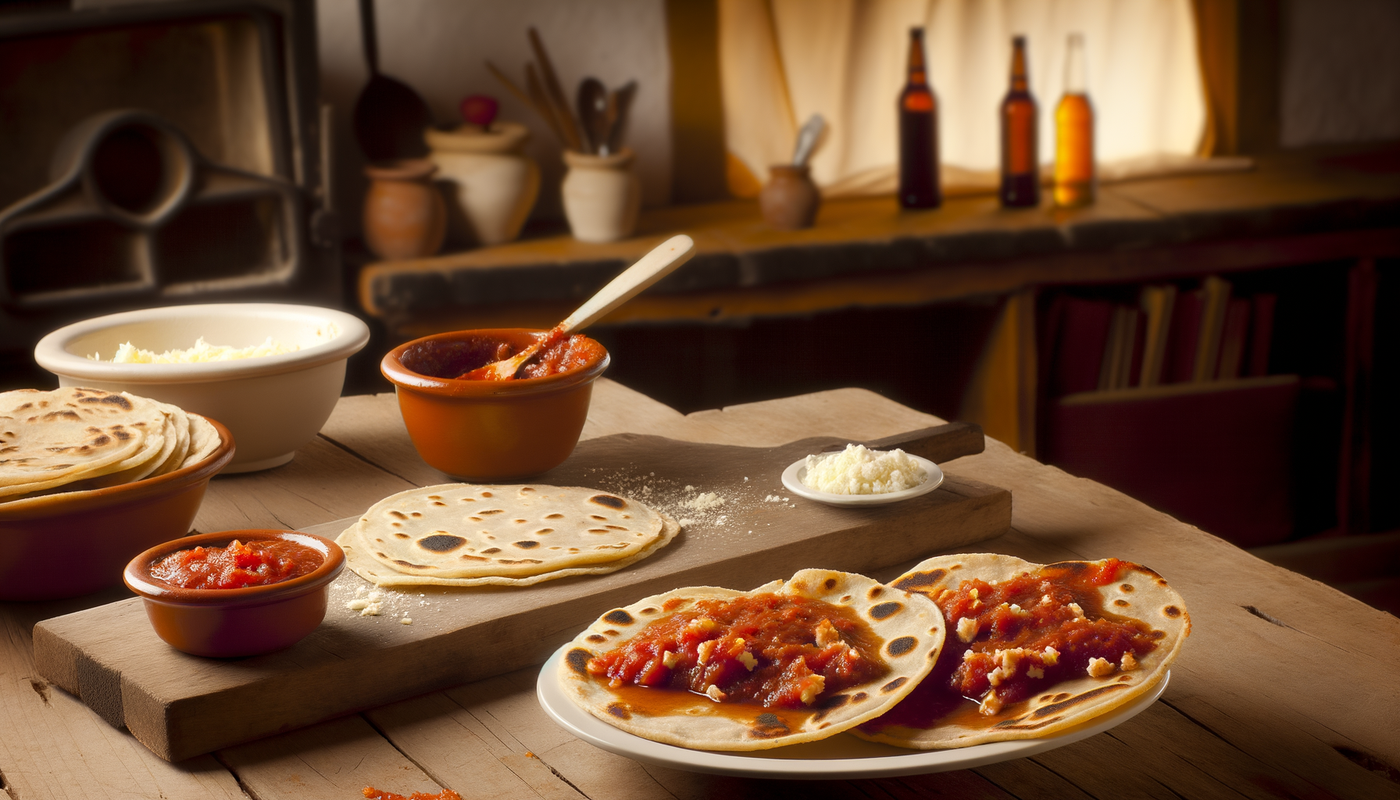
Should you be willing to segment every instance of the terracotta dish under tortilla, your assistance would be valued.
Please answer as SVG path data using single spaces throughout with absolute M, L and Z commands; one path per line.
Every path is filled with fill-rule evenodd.
M 123 567 L 133 556 L 158 543 L 186 535 L 202 502 L 209 480 L 231 461 L 235 452 L 234 438 L 225 425 L 210 419 L 222 440 L 218 448 L 199 462 L 159 476 L 99 489 L 58 493 L 0 505 L 0 600 L 45 600 L 79 596 L 121 584 Z

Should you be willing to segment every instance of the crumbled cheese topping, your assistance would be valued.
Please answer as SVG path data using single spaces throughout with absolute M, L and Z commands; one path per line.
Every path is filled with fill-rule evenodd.
M 817 698 L 824 689 L 825 677 L 820 674 L 812 674 L 803 679 L 803 685 L 800 694 L 800 700 L 805 705 L 811 705 Z
M 925 471 L 912 456 L 899 449 L 888 451 L 874 451 L 858 444 L 848 444 L 844 450 L 837 453 L 810 455 L 805 459 L 806 473 L 801 482 L 812 489 L 833 494 L 856 495 L 884 494 L 913 488 L 923 483 L 927 478 Z
M 662 661 L 664 666 L 668 668 L 674 668 L 683 661 L 683 654 L 666 650 L 662 654 Z
M 814 632 L 815 640 L 815 644 L 820 647 L 824 647 L 842 640 L 839 633 L 829 619 L 823 618 L 817 625 Z
M 1113 673 L 1116 669 L 1115 665 L 1111 662 L 1101 657 L 1094 657 L 1089 663 L 1087 667 L 1087 673 L 1093 677 L 1104 677 Z
M 200 336 L 192 348 L 171 350 L 160 353 L 135 347 L 130 341 L 120 345 L 110 363 L 133 364 L 179 364 L 213 362 L 262 357 L 294 352 L 300 349 L 300 345 L 289 345 L 274 341 L 270 335 L 262 344 L 239 348 L 223 345 L 211 345 Z M 96 361 L 103 361 L 99 353 L 88 357 Z M 333 338 L 335 334 L 331 332 L 325 339 Z
M 700 511 L 709 510 L 722 505 L 726 502 L 724 498 L 713 492 L 704 492 L 696 495 L 695 497 L 687 499 L 680 504 L 685 507 L 694 510 Z
M 972 617 L 965 617 L 960 619 L 957 625 L 957 634 L 960 640 L 965 643 L 971 643 L 977 634 L 979 627 L 976 619 Z
M 1139 666 L 1138 662 L 1131 651 L 1125 651 L 1122 656 L 1120 662 L 1120 669 L 1125 672 L 1136 670 Z
M 737 660 L 744 664 L 746 668 L 750 671 L 754 670 L 758 664 L 757 660 L 752 654 L 747 651 L 744 651 L 738 654 Z
M 358 596 L 346 603 L 346 608 L 350 610 L 359 611 L 361 616 L 378 616 L 382 609 L 382 594 L 378 591 L 371 591 L 363 596 Z
M 697 647 L 698 663 L 703 666 L 708 664 L 714 649 L 717 644 L 718 640 L 713 639 L 701 642 Z
M 715 685 L 711 684 L 705 689 L 705 695 L 707 696 L 715 702 L 721 702 L 728 696 Z

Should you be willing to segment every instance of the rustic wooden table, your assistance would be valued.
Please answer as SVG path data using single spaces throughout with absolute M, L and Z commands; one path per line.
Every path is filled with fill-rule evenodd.
M 780 796 L 797 792 L 846 797 L 1400 797 L 1400 621 L 1316 582 L 1274 566 L 1099 484 L 1069 476 L 989 440 L 984 453 L 951 461 L 947 472 L 1011 489 L 1014 503 L 1012 531 L 978 547 L 1038 561 L 1115 556 L 1149 565 L 1167 577 L 1186 599 L 1195 626 L 1161 701 L 1111 731 L 1029 758 L 925 776 L 820 782 L 747 780 L 651 767 L 598 749 L 568 734 L 545 715 L 533 696 L 537 669 L 525 669 L 168 764 L 123 730 L 111 727 L 74 697 L 46 683 L 34 666 L 31 630 L 39 620 L 127 597 L 124 590 L 64 602 L 0 604 L 0 782 L 10 800 L 49 798 L 227 798 L 348 800 L 370 785 L 404 794 L 452 788 L 465 797 L 627 798 Z M 357 515 L 380 496 L 443 479 L 413 452 L 391 395 L 343 398 L 320 437 L 276 471 L 214 480 L 194 526 L 202 531 L 250 527 L 307 527 Z M 939 420 L 858 389 L 845 389 L 685 416 L 606 379 L 599 384 L 584 437 L 636 431 L 696 442 L 773 446 L 819 434 L 864 440 L 938 424 Z

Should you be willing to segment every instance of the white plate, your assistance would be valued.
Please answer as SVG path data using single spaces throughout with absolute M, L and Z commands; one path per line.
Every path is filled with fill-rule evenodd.
M 937 488 L 944 481 L 944 475 L 940 468 L 933 462 L 918 456 L 911 455 L 925 471 L 927 477 L 923 483 L 913 488 L 896 492 L 868 495 L 848 495 L 828 493 L 814 490 L 804 484 L 803 479 L 806 474 L 806 459 L 799 460 L 788 467 L 782 474 L 782 483 L 792 493 L 808 499 L 836 506 L 850 506 L 879 505 L 901 501 L 925 494 Z
M 843 732 L 824 740 L 758 751 L 728 752 L 693 750 L 643 739 L 612 726 L 586 712 L 569 699 L 559 678 L 559 665 L 567 645 L 554 653 L 542 668 L 537 683 L 537 699 L 547 714 L 571 734 L 604 750 L 639 761 L 680 770 L 747 777 L 802 779 L 869 778 L 929 773 L 961 769 L 1030 756 L 1075 742 L 1109 729 L 1137 715 L 1157 700 L 1168 684 L 1170 672 L 1153 688 L 1129 703 L 1064 732 L 1046 738 L 990 743 L 949 750 L 917 751 L 871 742 Z

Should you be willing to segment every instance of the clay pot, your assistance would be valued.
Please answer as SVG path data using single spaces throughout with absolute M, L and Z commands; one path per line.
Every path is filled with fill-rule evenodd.
M 640 182 L 632 168 L 634 152 L 625 148 L 614 155 L 602 156 L 565 151 L 564 159 L 568 169 L 562 184 L 562 198 L 566 217 L 575 238 L 587 242 L 609 242 L 629 237 L 635 228 L 640 208 L 641 192 Z
M 388 260 L 419 258 L 435 255 L 443 245 L 446 229 L 446 206 L 440 191 L 431 180 L 437 166 L 426 158 L 374 163 L 364 169 L 371 182 L 365 197 L 363 213 L 363 228 L 366 245 L 378 257 Z
M 529 135 L 528 128 L 518 123 L 494 122 L 489 130 L 465 125 L 451 131 L 428 128 L 423 135 L 430 150 L 429 158 L 437 167 L 437 177 L 447 184 L 447 219 L 449 240 L 471 246 L 501 244 L 517 238 L 537 198 L 540 184 L 540 170 L 533 160 L 524 155 L 524 147 Z
M 805 165 L 775 165 L 770 168 L 770 179 L 760 192 L 759 200 L 762 213 L 765 219 L 772 227 L 783 230 L 793 230 L 807 228 L 813 224 L 821 199 L 819 190 L 811 179 L 809 168 Z

